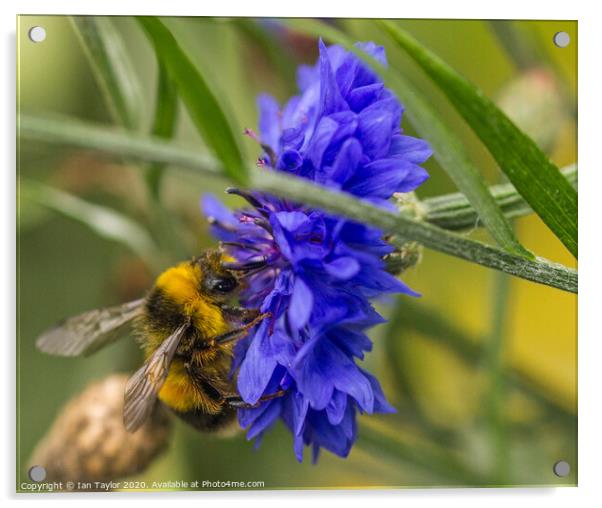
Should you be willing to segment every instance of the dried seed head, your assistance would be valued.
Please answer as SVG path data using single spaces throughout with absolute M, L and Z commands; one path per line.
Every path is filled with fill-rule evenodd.
M 30 465 L 42 465 L 47 471 L 47 481 L 79 482 L 106 482 L 120 479 L 143 471 L 166 447 L 170 431 L 170 421 L 164 409 L 158 405 L 147 423 L 134 433 L 128 433 L 123 424 L 123 407 L 124 391 L 128 376 L 117 374 L 91 384 L 80 394 L 69 401 L 64 407 L 48 432 L 36 447 L 30 461 Z

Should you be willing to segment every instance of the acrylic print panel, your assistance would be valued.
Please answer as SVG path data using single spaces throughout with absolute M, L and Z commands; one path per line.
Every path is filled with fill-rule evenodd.
M 552 21 L 287 19 L 20 16 L 18 20 L 18 391 L 17 490 L 21 492 L 464 486 L 569 486 L 577 484 L 576 333 L 577 271 L 576 22 Z

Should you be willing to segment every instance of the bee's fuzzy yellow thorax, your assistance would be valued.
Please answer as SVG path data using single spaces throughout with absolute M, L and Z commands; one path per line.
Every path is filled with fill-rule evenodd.
M 179 304 L 184 305 L 198 297 L 199 293 L 199 287 L 202 277 L 201 268 L 188 262 L 183 262 L 164 271 L 158 278 L 156 282 L 156 287 L 162 290 L 167 295 Z
M 159 276 L 156 282 L 156 287 L 170 300 L 180 306 L 185 314 L 191 317 L 195 326 L 202 331 L 204 336 L 208 338 L 219 335 L 227 331 L 228 327 L 221 310 L 203 292 L 201 288 L 202 276 L 202 269 L 198 264 L 184 262 L 168 269 Z

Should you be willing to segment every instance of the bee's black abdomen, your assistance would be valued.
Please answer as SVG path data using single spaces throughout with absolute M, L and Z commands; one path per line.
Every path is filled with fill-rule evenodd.
M 187 423 L 196 429 L 202 432 L 219 432 L 233 427 L 236 423 L 236 409 L 225 405 L 220 412 L 216 414 L 209 414 L 200 410 L 185 412 L 181 412 L 171 409 L 174 413 Z

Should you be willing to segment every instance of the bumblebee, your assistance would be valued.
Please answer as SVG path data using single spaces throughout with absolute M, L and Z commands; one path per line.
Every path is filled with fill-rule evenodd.
M 144 352 L 146 360 L 140 369 L 131 376 L 125 388 L 123 418 L 126 429 L 133 433 L 149 418 L 158 400 L 185 421 L 200 431 L 220 430 L 235 422 L 236 407 L 255 407 L 244 403 L 235 390 L 231 372 L 234 344 L 270 314 L 261 314 L 256 310 L 231 306 L 244 282 L 245 275 L 262 267 L 262 259 L 240 264 L 231 262 L 218 250 L 209 250 L 202 255 L 169 268 L 160 275 L 146 297 L 117 306 L 92 310 L 67 319 L 42 334 L 36 341 L 38 349 L 49 354 L 64 356 L 89 355 L 115 340 L 128 325 L 132 324 Z M 258 403 L 280 396 L 282 391 L 261 398 Z

